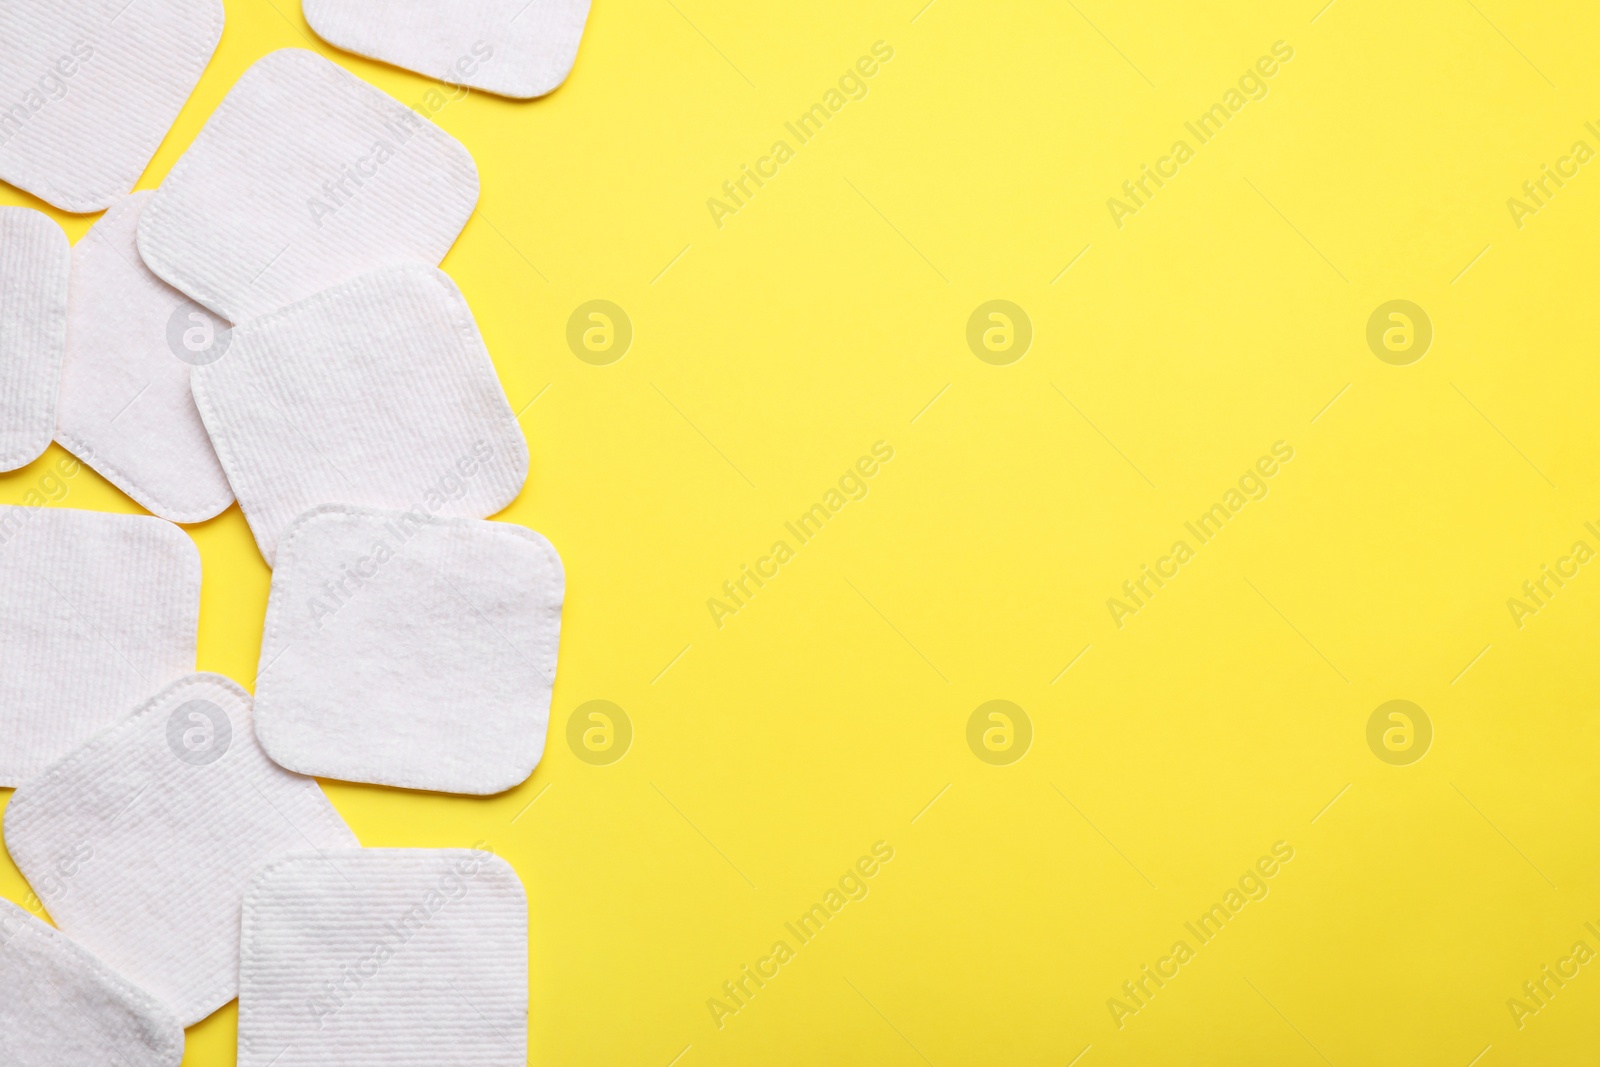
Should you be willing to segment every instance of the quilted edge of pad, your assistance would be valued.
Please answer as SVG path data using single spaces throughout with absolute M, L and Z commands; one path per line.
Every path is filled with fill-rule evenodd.
M 439 268 L 414 263 L 386 266 L 361 274 L 274 311 L 235 326 L 234 345 L 254 329 L 295 312 L 314 301 L 335 300 L 344 289 L 375 276 L 386 274 L 413 274 L 430 278 L 442 289 L 456 319 L 456 327 L 475 357 L 481 357 L 482 367 L 499 392 L 510 427 L 506 437 L 514 443 L 520 475 L 510 492 L 495 503 L 489 515 L 496 514 L 514 502 L 526 484 L 531 458 L 526 438 L 504 392 L 504 388 L 466 299 L 452 279 Z M 197 367 L 191 377 L 191 389 L 205 426 L 262 556 L 270 567 L 274 565 L 277 547 L 292 521 L 279 531 L 270 551 L 267 542 L 269 533 L 258 528 L 240 492 L 240 471 L 228 441 L 227 427 L 219 424 L 207 391 L 207 382 L 226 363 L 225 359 L 215 364 Z
M 287 47 L 271 52 L 258 59 L 239 76 L 181 157 L 175 162 L 140 219 L 136 241 L 139 252 L 149 269 L 165 282 L 239 326 L 245 321 L 256 321 L 284 310 L 279 308 L 252 319 L 237 320 L 225 305 L 226 296 L 186 276 L 185 272 L 164 257 L 160 238 L 169 199 L 181 192 L 191 167 L 190 154 L 206 137 L 212 122 L 230 106 L 236 92 L 255 76 L 259 78 L 279 64 L 309 62 L 311 68 L 319 67 L 347 80 L 364 93 L 373 94 L 390 106 L 416 112 L 387 93 L 318 53 L 304 48 Z M 428 137 L 435 137 L 444 151 L 460 156 L 472 178 L 471 208 L 462 219 L 462 231 L 474 211 L 481 195 L 481 180 L 475 159 L 463 143 L 430 120 L 424 119 L 422 128 Z
M 299 533 L 324 518 L 355 516 L 404 516 L 405 511 L 340 504 L 326 504 L 313 507 L 292 521 L 279 538 L 278 564 L 274 570 L 263 635 L 261 662 L 269 667 L 268 650 L 276 647 L 284 605 L 294 602 L 290 586 L 293 569 L 289 562 Z M 302 769 L 291 752 L 284 759 L 269 738 L 272 726 L 270 671 L 258 673 L 255 724 L 258 741 L 268 756 L 285 768 L 303 774 L 418 791 L 462 795 L 493 796 L 523 784 L 542 761 L 545 745 L 518 778 L 503 783 L 495 782 L 479 790 L 465 791 L 390 779 L 350 779 L 326 768 Z M 458 517 L 428 516 L 431 525 L 483 525 L 496 533 L 532 543 L 542 558 L 543 576 L 549 580 L 547 605 L 558 612 L 557 635 L 539 652 L 538 667 L 549 676 L 553 690 L 559 652 L 559 613 L 565 609 L 566 573 L 558 550 L 543 534 L 516 523 Z
M 81 462 L 102 475 L 126 495 L 156 516 L 174 523 L 195 524 L 207 521 L 227 510 L 235 501 L 230 485 L 224 499 L 215 504 L 207 504 L 195 510 L 187 511 L 170 506 L 111 461 L 97 456 L 91 443 L 62 428 L 58 413 L 54 439 Z M 115 203 L 94 226 L 106 221 L 115 213 L 137 207 L 142 214 L 143 208 L 154 195 L 154 190 L 134 192 Z M 70 300 L 67 318 L 70 327 L 72 312 Z M 141 260 L 140 266 L 149 269 Z M 163 286 L 168 283 L 158 278 Z
M 142 153 L 143 159 L 139 172 L 127 186 L 82 197 L 60 196 L 46 175 L 31 173 L 12 177 L 0 174 L 0 180 L 17 187 L 70 214 L 93 214 L 107 209 L 132 190 L 171 131 L 183 109 L 188 103 L 216 52 L 224 30 L 226 17 L 223 0 L 202 0 L 212 13 L 213 31 L 208 45 L 196 53 L 199 61 L 179 109 Z
M 6 206 L 0 208 L 0 216 L 12 213 L 27 213 L 16 217 L 36 216 L 48 223 L 60 240 L 57 248 L 58 258 L 56 263 L 45 268 L 65 267 L 64 284 L 58 287 L 60 298 L 56 308 L 57 328 L 54 332 L 57 342 L 54 363 L 51 372 L 54 378 L 51 402 L 48 415 L 49 437 L 30 453 L 31 445 L 24 445 L 19 452 L 0 456 L 0 473 L 22 468 L 39 458 L 48 448 L 54 435 L 58 408 L 61 371 L 64 359 L 68 316 L 67 301 L 70 285 L 71 243 L 62 227 L 46 213 L 32 208 Z
M 73 958 L 116 995 L 121 1003 L 137 1010 L 150 1025 L 151 1033 L 159 1037 L 160 1045 L 154 1049 L 163 1067 L 178 1067 L 183 1057 L 186 1041 L 184 1029 L 176 1016 L 156 998 L 115 971 L 97 956 L 68 936 L 7 900 L 0 900 L 0 949 L 13 937 L 31 934 L 57 946 L 62 953 Z M 8 936 L 4 930 L 18 916 L 22 927 Z
M 512 864 L 490 848 L 479 849 L 454 847 L 438 848 L 400 846 L 396 847 L 366 847 L 346 851 L 339 856 L 346 870 L 364 865 L 386 865 L 392 861 L 416 857 L 473 857 L 474 861 L 498 872 L 505 877 L 508 885 L 516 888 L 524 909 L 528 907 L 527 890 Z M 243 916 L 247 924 L 261 894 L 267 889 L 272 877 L 283 868 L 312 862 L 329 863 L 329 858 L 324 853 L 309 849 L 301 849 L 284 853 L 259 866 L 252 875 L 244 897 Z
M 490 88 L 467 80 L 447 77 L 405 63 L 360 46 L 351 40 L 329 32 L 323 22 L 326 0 L 303 0 L 303 14 L 314 33 L 335 48 L 448 84 L 509 99 L 522 101 L 536 99 L 550 94 L 567 82 L 575 66 L 584 33 L 580 31 L 578 46 L 573 49 L 571 57 L 553 80 L 536 82 L 517 86 L 515 90 Z M 585 2 L 584 21 L 586 31 L 592 4 Z

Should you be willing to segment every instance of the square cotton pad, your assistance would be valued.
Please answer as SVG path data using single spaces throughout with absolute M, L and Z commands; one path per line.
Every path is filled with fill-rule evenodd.
M 176 1018 L 150 995 L 131 984 L 69 938 L 9 902 L 0 899 L 0 1028 L 0 1065 L 20 1067 L 178 1067 L 185 1047 L 184 1033 Z
M 421 115 L 313 52 L 289 48 L 264 56 L 241 76 L 162 184 L 139 223 L 139 248 L 154 273 L 228 320 L 239 323 L 277 309 L 361 273 L 394 263 L 439 264 L 476 206 L 479 187 L 476 167 L 465 147 Z
M 66 348 L 56 429 L 57 440 L 151 512 L 174 522 L 198 523 L 223 511 L 234 497 L 193 401 L 189 383 L 192 366 L 222 357 L 229 341 L 228 325 L 157 278 L 144 264 L 135 245 L 138 219 L 153 193 L 146 191 L 121 199 L 73 249 Z
M 134 187 L 197 83 L 220 39 L 225 15 L 221 0 L 7 0 L 0 4 L 0 177 L 66 211 L 85 213 L 102 210 Z
M 317 34 L 337 47 L 427 75 L 448 83 L 476 88 L 508 97 L 529 98 L 545 95 L 561 84 L 572 69 L 589 12 L 590 0 L 303 0 L 304 16 Z
M 463 296 L 447 276 L 430 266 L 397 266 L 359 277 L 268 316 L 235 326 L 226 357 L 193 372 L 192 388 L 206 426 L 263 556 L 272 563 L 281 532 L 298 516 L 320 503 L 342 503 L 480 519 L 511 503 L 527 475 L 528 449 Z
M 282 853 L 307 848 L 332 873 L 333 855 L 352 851 L 357 842 L 314 780 L 287 772 L 266 758 L 254 738 L 249 694 L 221 675 L 196 674 L 170 685 L 124 719 L 16 790 L 4 815 L 4 844 L 60 929 L 163 1002 L 188 1027 L 237 995 L 240 909 L 247 882 L 258 867 Z
M 0 506 L 0 786 L 14 786 L 34 775 L 166 685 L 194 671 L 201 578 L 200 556 L 193 542 L 176 526 L 156 518 L 45 507 Z
M 0 472 L 15 469 L 34 461 L 48 446 L 54 428 L 66 330 L 68 286 L 71 251 L 66 235 L 55 221 L 43 213 L 26 208 L 0 207 Z
M 546 538 L 515 524 L 325 505 L 297 519 L 279 543 L 257 681 L 257 734 L 266 752 L 281 765 L 301 773 L 405 788 L 490 795 L 513 787 L 529 777 L 544 751 L 565 584 L 561 560 Z
M 524 889 L 510 865 L 485 850 L 371 849 L 341 854 L 336 868 L 312 852 L 286 856 L 261 869 L 244 899 L 237 1054 L 239 1067 L 326 1067 L 331 1064 L 389 1067 L 523 1067 L 527 1062 L 528 988 L 527 904 Z

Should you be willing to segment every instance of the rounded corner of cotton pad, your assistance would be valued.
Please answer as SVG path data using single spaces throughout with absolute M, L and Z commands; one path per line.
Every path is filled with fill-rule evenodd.
M 60 236 L 59 246 L 66 249 L 70 254 L 71 242 L 63 227 L 50 215 L 46 212 L 31 207 L 12 207 L 5 209 L 9 212 L 23 213 L 13 217 L 37 219 L 41 230 L 54 236 Z
M 328 33 L 328 25 L 325 19 L 327 13 L 325 0 L 302 0 L 302 13 L 308 25 L 318 37 L 332 47 L 354 54 L 363 54 L 350 47 L 348 40 L 339 40 L 336 35 Z
M 298 865 L 309 860 L 323 860 L 323 855 L 313 850 L 296 850 L 283 853 L 273 857 L 257 867 L 250 873 L 243 901 L 243 910 L 246 915 L 258 895 L 270 885 L 272 878 L 284 868 Z
M 224 513 L 234 504 L 236 499 L 230 492 L 226 498 L 215 504 L 208 504 L 192 511 L 187 511 L 169 507 L 163 502 L 151 497 L 148 502 L 142 500 L 138 501 L 156 517 L 180 526 L 198 525 L 209 521 Z
M 287 752 L 279 743 L 273 728 L 277 718 L 272 712 L 272 703 L 269 691 L 270 687 L 264 677 L 257 681 L 257 686 L 261 693 L 264 703 L 254 707 L 252 715 L 252 728 L 257 743 L 267 758 L 287 772 L 310 778 L 318 777 L 319 771 L 296 758 L 297 754 L 291 744 Z M 337 774 L 323 776 L 338 778 Z
M 163 189 L 150 190 L 151 199 L 143 208 L 135 228 L 135 249 L 146 268 L 162 282 L 184 294 L 188 295 L 220 315 L 224 314 L 212 304 L 211 300 L 193 296 L 191 290 L 196 288 L 165 260 L 160 246 L 162 221 Z M 181 156 L 173 170 L 182 164 Z M 168 181 L 175 176 L 169 172 Z M 196 366 L 197 371 L 205 368 Z
M 326 66 L 344 71 L 335 63 L 311 49 L 299 46 L 286 46 L 269 52 L 255 60 L 246 71 L 247 74 L 259 68 L 269 69 L 280 64 L 313 60 L 312 66 Z
M 37 460 L 48 449 L 50 441 L 46 440 L 44 444 L 29 455 L 30 448 L 26 448 L 14 454 L 15 458 L 8 456 L 0 455 L 0 474 L 10 473 L 22 469 Z
M 550 95 L 566 84 L 575 69 L 584 34 L 580 31 L 578 43 L 574 47 L 567 63 L 552 80 L 544 82 L 535 82 L 525 93 L 520 86 L 517 92 L 507 92 L 496 94 L 520 101 L 539 99 Z M 585 23 L 586 28 L 588 15 L 586 10 Z
M 350 516 L 364 513 L 374 509 L 362 508 L 351 504 L 323 502 L 312 506 L 293 518 L 282 530 L 277 541 L 280 554 L 302 530 L 316 524 L 318 520 L 328 517 Z
M 28 224 L 37 225 L 44 229 L 40 220 L 47 221 L 57 231 L 61 233 L 62 239 L 70 244 L 63 228 L 48 213 L 32 207 L 17 205 L 0 205 L 0 223 L 9 220 L 28 220 Z
M 494 871 L 505 881 L 507 885 L 515 889 L 525 908 L 527 904 L 527 890 L 514 866 L 505 858 L 491 850 L 486 853 L 487 858 L 480 861 L 481 864 Z M 471 849 L 463 851 L 479 851 Z
M 549 575 L 555 586 L 555 601 L 558 607 L 564 605 L 566 590 L 566 574 L 564 562 L 559 550 L 544 534 L 520 523 L 508 521 L 492 522 L 492 524 L 510 534 L 528 542 L 540 553 L 548 567 Z
M 237 501 L 230 485 L 224 497 L 193 509 L 176 508 L 135 483 L 120 470 L 103 470 L 92 462 L 79 456 L 80 461 L 93 468 L 128 496 L 151 513 L 151 517 L 179 528 L 179 533 L 184 534 L 182 527 L 205 523 L 224 513 Z M 71 452 L 78 453 L 58 432 L 56 440 Z M 199 565 L 198 550 L 195 547 L 197 570 Z
M 185 569 L 189 571 L 197 586 L 203 578 L 203 563 L 198 547 L 194 541 L 175 521 L 153 514 L 144 516 L 126 516 L 132 519 L 154 524 L 151 528 L 157 532 L 157 536 L 166 540 L 173 549 L 183 558 Z
M 59 958 L 67 958 L 111 994 L 110 1002 L 136 1015 L 147 1038 L 146 1047 L 156 1058 L 152 1061 L 153 1067 L 179 1067 L 186 1050 L 186 1036 L 182 1022 L 170 1008 L 147 991 L 131 982 L 86 948 L 54 927 L 7 900 L 0 899 L 0 922 L 5 921 L 7 911 L 15 912 L 21 921 L 12 937 L 31 935 L 52 946 Z M 97 1036 L 104 1040 L 104 1034 L 95 1026 Z M 119 1051 L 119 1060 L 126 1061 Z
M 506 94 L 509 98 L 523 101 L 540 99 L 554 93 L 566 83 L 576 65 L 576 52 L 573 59 L 553 82 L 537 85 L 525 93 Z
M 13 793 L 4 810 L 0 812 L 0 843 L 3 843 L 8 856 L 15 858 L 17 854 L 17 848 L 11 838 L 12 832 L 16 826 L 19 813 L 18 797 L 22 797 L 24 801 L 20 808 L 20 813 L 26 817 L 27 805 L 31 799 L 31 790 L 26 787 L 40 776 L 16 782 L 12 785 Z M 6 787 L 5 783 L 0 783 L 0 788 Z
M 251 695 L 242 685 L 230 677 L 216 672 L 198 671 L 172 682 L 153 697 L 149 704 L 154 705 L 170 693 L 187 686 L 198 685 L 213 685 L 248 706 L 252 703 Z
M 181 544 L 187 554 L 192 554 L 198 562 L 198 550 L 193 541 L 181 528 L 178 524 L 170 520 L 154 515 L 133 515 L 128 518 L 152 521 L 161 525 L 157 528 L 162 530 L 162 536 L 168 537 L 174 544 Z
M 210 8 L 213 16 L 215 28 L 209 47 L 206 51 L 206 64 L 208 65 L 216 50 L 219 45 L 226 26 L 226 6 L 223 0 L 200 0 Z
M 535 772 L 542 761 L 545 747 L 541 744 L 530 760 L 520 764 L 502 780 L 494 780 L 481 788 L 472 790 L 458 789 L 442 790 L 457 795 L 486 797 L 499 796 L 523 785 Z
M 99 192 L 78 196 L 64 194 L 35 175 L 29 175 L 6 180 L 10 184 L 24 190 L 53 207 L 68 214 L 81 216 L 93 214 L 106 210 L 123 191 L 117 188 L 107 192 Z

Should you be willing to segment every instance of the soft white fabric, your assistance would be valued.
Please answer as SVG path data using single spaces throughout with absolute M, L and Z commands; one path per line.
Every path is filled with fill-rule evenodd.
M 225 358 L 193 370 L 192 387 L 203 419 L 263 556 L 271 564 L 281 532 L 297 517 L 319 503 L 342 503 L 481 519 L 511 503 L 527 475 L 528 449 L 464 298 L 447 276 L 432 267 L 405 265 L 377 271 L 339 285 L 271 315 L 235 326 Z
M 0 900 L 0 1064 L 11 1067 L 178 1067 L 184 1051 L 184 1033 L 175 1017 L 152 997 L 131 984 L 69 938 L 7 901 Z
M 0 786 L 14 786 L 34 775 L 166 685 L 194 671 L 201 581 L 200 554 L 181 529 L 160 519 L 48 507 L 0 506 Z
M 396 262 L 439 264 L 476 206 L 479 186 L 476 167 L 465 147 L 418 113 L 313 52 L 288 48 L 263 57 L 241 76 L 162 184 L 139 223 L 139 246 L 146 263 L 163 279 L 235 324 L 265 314 L 354 276 Z
M 84 213 L 102 210 L 133 188 L 193 90 L 219 42 L 224 20 L 222 0 L 5 0 L 0 5 L 0 177 L 69 212 Z
M 527 900 L 514 869 L 488 851 L 372 849 L 329 854 L 301 853 L 276 860 L 257 873 L 244 902 L 238 1037 L 238 1067 L 523 1067 L 527 1062 L 528 988 Z
M 219 358 L 227 351 L 228 325 L 157 278 L 143 263 L 136 246 L 138 218 L 154 192 L 137 192 L 117 203 L 73 248 L 66 349 L 56 427 L 57 440 L 148 510 L 174 522 L 197 523 L 221 513 L 234 497 L 193 401 L 189 385 L 191 366 Z
M 520 525 L 333 505 L 314 509 L 293 523 L 279 543 L 257 679 L 257 734 L 270 757 L 289 769 L 312 775 L 416 789 L 482 795 L 510 789 L 529 777 L 544 751 L 565 584 L 561 560 L 546 538 Z
M 314 780 L 289 773 L 267 759 L 254 738 L 249 697 L 236 683 L 217 675 L 198 673 L 169 686 L 127 717 L 16 790 L 4 815 L 4 844 L 60 929 L 163 1002 L 188 1027 L 237 995 L 240 908 L 252 871 L 279 854 L 308 847 L 332 853 L 358 844 Z
M 71 251 L 65 233 L 48 215 L 26 208 L 0 207 L 0 471 L 12 470 L 32 462 L 48 447 L 54 428 L 66 330 L 68 279 Z
M 541 97 L 561 84 L 572 69 L 590 8 L 590 0 L 303 0 L 304 15 L 315 32 L 334 46 L 445 81 L 515 98 Z

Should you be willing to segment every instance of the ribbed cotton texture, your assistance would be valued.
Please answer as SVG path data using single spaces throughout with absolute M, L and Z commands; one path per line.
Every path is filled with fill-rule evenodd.
M 484 518 L 511 503 L 527 478 L 528 449 L 464 298 L 449 277 L 429 266 L 401 266 L 375 271 L 234 329 L 228 352 L 220 361 L 193 371 L 192 386 L 203 420 L 263 555 L 271 564 L 281 532 L 298 516 L 321 503 L 343 503 L 456 517 Z
M 59 442 L 151 512 L 175 522 L 197 523 L 221 513 L 234 498 L 195 406 L 189 384 L 193 364 L 225 353 L 228 323 L 203 310 L 151 273 L 140 258 L 135 239 L 139 217 L 154 192 L 144 191 L 120 200 L 73 248 L 67 342 L 56 431 Z
M 239 323 L 275 310 L 359 274 L 393 263 L 439 264 L 476 206 L 479 188 L 477 169 L 465 147 L 430 121 L 321 56 L 301 49 L 286 49 L 264 56 L 243 74 L 166 177 L 139 224 L 139 248 L 154 273 L 231 322 Z
M 513 523 L 426 517 L 416 514 L 327 505 L 296 520 L 280 544 L 268 608 L 257 683 L 257 731 L 264 748 L 279 764 L 301 773 L 408 788 L 470 794 L 493 794 L 514 787 L 530 775 L 544 752 L 565 584 L 563 566 L 553 546 L 539 534 Z
M 85 213 L 102 210 L 134 187 L 196 85 L 220 39 L 224 18 L 222 0 L 5 0 L 0 5 L 0 177 L 66 211 Z
M 245 900 L 241 957 L 238 1067 L 523 1067 L 527 1062 L 528 988 L 527 901 L 513 868 L 490 853 L 464 849 L 424 850 L 377 849 L 288 856 L 266 867 L 256 877 Z
M 304 14 L 315 32 L 334 46 L 456 84 L 515 98 L 543 96 L 561 84 L 572 70 L 590 8 L 590 0 L 304 0 Z
M 0 786 L 14 786 L 37 774 L 98 731 L 123 718 L 162 687 L 194 671 L 201 581 L 200 556 L 193 542 L 176 526 L 156 518 L 47 507 L 0 506 Z
M 137 988 L 69 938 L 5 900 L 0 900 L 0 1029 L 0 1065 L 14 1067 L 178 1067 L 186 1041 L 176 1018 L 147 993 Z
M 67 303 L 71 248 L 61 227 L 43 213 L 28 208 L 0 207 L 0 471 L 12 470 L 34 461 L 48 446 L 55 427 L 57 401 L 66 333 Z
M 17 790 L 4 815 L 4 839 L 10 854 L 61 930 L 163 1002 L 188 1027 L 237 995 L 240 909 L 247 882 L 257 867 L 282 854 L 309 847 L 331 851 L 358 845 L 315 781 L 287 772 L 266 758 L 254 738 L 249 695 L 228 678 L 202 673 L 174 683 L 132 714 Z

